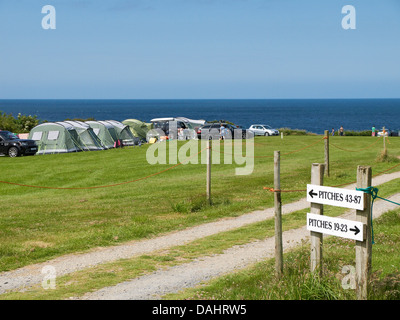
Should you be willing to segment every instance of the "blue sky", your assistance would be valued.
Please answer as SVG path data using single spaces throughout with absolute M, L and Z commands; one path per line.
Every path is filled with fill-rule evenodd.
M 400 0 L 323 0 L 92 0 L 0 0 L 0 99 L 58 98 L 123 99 L 203 98 L 207 99 L 274 98 L 400 98 Z M 56 8 L 56 30 L 44 30 L 40 24 L 44 15 L 40 10 L 48 3 Z M 343 16 L 342 7 L 346 5 L 353 5 L 356 10 L 356 30 L 343 30 L 341 23 Z

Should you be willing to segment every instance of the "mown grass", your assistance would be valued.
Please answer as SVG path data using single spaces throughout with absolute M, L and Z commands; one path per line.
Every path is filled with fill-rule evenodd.
M 204 288 L 191 289 L 182 293 L 165 296 L 169 299 L 354 299 L 354 291 L 343 290 L 340 280 L 344 277 L 340 270 L 346 265 L 354 265 L 354 250 L 352 242 L 336 238 L 325 242 L 324 248 L 326 252 L 323 278 L 315 278 L 309 272 L 309 244 L 303 246 L 292 253 L 285 254 L 285 277 L 281 280 L 274 279 L 274 260 L 269 260 L 248 270 L 221 279 Z M 185 245 L 178 246 L 129 259 L 125 259 L 83 270 L 64 276 L 58 276 L 56 280 L 56 290 L 46 290 L 39 284 L 21 292 L 17 291 L 1 295 L 1 300 L 48 300 L 65 299 L 81 297 L 86 293 L 117 284 L 160 269 L 190 262 L 197 258 L 221 253 L 228 248 L 274 236 L 274 219 L 269 219 L 233 230 L 202 238 Z M 385 215 L 375 222 L 377 233 L 375 237 L 377 242 L 374 248 L 373 263 L 374 269 L 372 291 L 373 299 L 397 298 L 399 274 L 394 266 L 398 266 L 398 256 L 400 219 L 399 210 Z M 308 209 L 305 209 L 283 216 L 283 231 L 303 227 Z M 344 213 L 345 209 L 336 207 L 326 207 L 325 215 L 336 216 Z M 390 192 L 384 191 L 380 195 L 385 196 L 400 190 L 397 179 L 397 188 L 392 189 L 390 185 L 383 189 L 390 189 Z M 267 285 L 254 283 L 253 275 L 271 282 Z M 226 292 L 236 292 L 232 286 L 241 290 L 233 295 L 228 296 Z M 264 288 L 269 288 L 270 292 L 264 292 Z M 383 293 L 382 288 L 386 288 Z
M 284 255 L 284 269 L 282 278 L 276 278 L 275 271 L 274 258 L 264 261 L 244 270 L 214 280 L 207 284 L 175 294 L 166 295 L 164 299 L 211 300 L 352 300 L 357 299 L 356 295 L 354 279 L 351 275 L 351 268 L 355 269 L 355 241 L 333 237 L 324 240 L 323 276 L 310 272 L 310 244 L 305 242 L 302 246 Z M 385 214 L 374 223 L 378 232 L 375 238 L 376 242 L 373 247 L 372 270 L 369 283 L 368 300 L 400 300 L 400 259 L 398 254 L 400 247 L 400 208 Z
M 81 296 L 85 293 L 137 277 L 143 274 L 154 271 L 159 268 L 170 267 L 175 265 L 189 262 L 197 258 L 204 256 L 223 253 L 224 250 L 236 245 L 244 244 L 256 240 L 264 239 L 266 237 L 273 236 L 274 230 L 274 223 L 273 218 L 262 222 L 252 224 L 230 231 L 224 232 L 193 241 L 187 245 L 179 246 L 130 259 L 126 259 L 110 263 L 73 273 L 73 274 L 57 278 L 57 290 L 44 290 L 40 284 L 32 288 L 25 292 L 12 292 L 1 296 L 1 299 L 67 299 L 70 297 L 77 297 Z M 304 223 L 306 212 L 303 210 L 282 218 L 285 223 L 285 230 L 297 227 Z
M 324 162 L 323 143 L 320 136 L 287 136 L 283 140 L 278 137 L 256 137 L 255 142 L 255 165 L 253 173 L 247 176 L 235 176 L 235 164 L 212 165 L 212 183 L 213 205 L 207 205 L 205 201 L 205 164 L 182 165 L 147 179 L 112 187 L 81 190 L 58 190 L 24 187 L 0 183 L 0 271 L 10 270 L 33 263 L 41 262 L 64 254 L 84 251 L 101 246 L 109 246 L 132 240 L 152 237 L 167 232 L 180 229 L 225 217 L 234 216 L 257 209 L 273 206 L 273 195 L 262 187 L 273 185 L 273 150 L 280 150 L 282 154 L 281 173 L 282 189 L 303 189 L 310 180 L 310 169 L 312 162 Z M 0 180 L 30 185 L 52 187 L 90 187 L 112 185 L 145 177 L 169 168 L 172 165 L 149 165 L 146 160 L 147 145 L 140 148 L 127 148 L 96 152 L 28 157 L 13 159 L 0 157 Z M 388 162 L 377 162 L 376 158 L 381 149 L 380 143 L 371 148 L 358 152 L 345 152 L 331 147 L 331 176 L 324 181 L 327 186 L 353 182 L 356 178 L 356 165 L 372 165 L 374 174 L 389 168 L 397 163 L 394 157 Z M 370 137 L 332 137 L 331 141 L 347 149 L 358 150 L 370 146 L 375 140 Z M 399 155 L 400 142 L 393 139 L 387 149 L 390 155 Z M 306 196 L 301 192 L 284 194 L 284 202 L 291 202 Z

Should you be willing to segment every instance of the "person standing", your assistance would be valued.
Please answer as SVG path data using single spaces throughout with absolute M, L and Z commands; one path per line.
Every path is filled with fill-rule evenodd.
M 342 126 L 341 126 L 339 130 L 340 136 L 343 136 L 344 134 L 344 130 Z
M 225 128 L 223 124 L 221 124 L 220 129 L 220 140 L 225 140 L 225 135 L 226 133 Z
M 372 128 L 372 136 L 374 137 L 376 133 L 375 134 L 376 129 L 374 125 Z
M 332 128 L 331 135 L 334 136 L 335 132 L 334 128 Z

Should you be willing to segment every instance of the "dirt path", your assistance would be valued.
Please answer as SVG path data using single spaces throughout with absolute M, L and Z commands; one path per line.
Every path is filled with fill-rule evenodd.
M 257 241 L 240 246 L 236 246 L 228 249 L 222 254 L 197 259 L 192 262 L 167 269 L 157 271 L 151 274 L 140 277 L 133 280 L 124 282 L 112 287 L 104 288 L 93 293 L 86 294 L 82 299 L 89 300 L 144 300 L 159 299 L 164 295 L 168 293 L 175 293 L 187 288 L 196 286 L 203 282 L 211 279 L 249 266 L 264 259 L 270 258 L 274 257 L 275 240 L 273 236 L 262 241 Z M 287 231 L 283 233 L 283 249 L 286 251 L 295 247 L 300 244 L 302 240 L 308 240 L 310 232 L 304 227 Z M 384 201 L 377 201 L 374 203 L 373 218 L 376 219 L 385 212 L 398 208 L 398 206 Z M 354 210 L 350 210 L 345 214 L 339 217 L 351 220 L 355 218 Z M 400 202 L 400 193 L 388 198 L 396 202 Z
M 104 263 L 150 253 L 156 250 L 164 249 L 178 245 L 183 245 L 200 238 L 237 228 L 273 217 L 273 208 L 256 211 L 234 218 L 228 218 L 194 227 L 181 231 L 170 233 L 153 239 L 130 242 L 123 245 L 98 249 L 82 254 L 73 254 L 60 257 L 46 262 L 25 267 L 9 272 L 0 273 L 0 294 L 9 290 L 27 287 L 42 282 L 44 276 L 41 272 L 44 266 L 54 266 L 58 277 L 64 275 Z M 273 253 L 274 249 L 273 239 L 266 240 L 244 246 L 238 248 L 234 247 L 226 251 L 227 257 L 231 254 L 238 262 L 227 263 L 218 261 L 217 256 L 209 257 L 170 269 L 172 276 L 168 277 L 167 271 L 159 271 L 150 275 L 133 280 L 144 279 L 149 279 L 161 286 L 161 282 L 155 278 L 150 278 L 158 274 L 166 283 L 168 279 L 176 278 L 170 283 L 179 282 L 174 284 L 177 288 L 183 288 L 220 274 L 234 270 L 254 262 L 268 257 L 269 252 Z M 283 215 L 309 207 L 309 204 L 304 198 L 294 203 L 283 205 Z M 396 172 L 373 178 L 373 185 L 376 186 L 394 179 L 400 178 L 400 172 Z M 295 230 L 290 230 L 284 234 L 294 244 L 305 236 L 303 228 Z M 151 297 L 153 293 L 160 294 L 164 293 L 160 288 L 160 293 L 149 291 L 138 297 L 133 294 L 132 290 L 127 290 L 128 294 L 122 299 L 127 299 L 132 296 L 136 299 L 145 299 Z M 214 273 L 208 271 L 204 273 L 200 270 L 206 270 L 206 265 L 213 265 L 213 257 L 218 265 L 222 268 L 213 267 Z M 110 297 L 104 290 L 99 293 L 84 298 L 95 297 L 99 299 L 106 296 Z M 183 276 L 193 266 L 193 270 L 198 268 L 194 275 L 187 278 Z M 251 246 L 259 254 L 251 253 L 247 246 Z M 179 277 L 174 276 L 174 270 L 181 272 Z M 115 292 L 110 296 L 121 297 Z M 374 211 L 378 212 L 375 206 L 378 207 L 378 202 L 375 203 Z M 144 284 L 144 288 L 150 288 L 149 284 Z M 354 188 L 354 185 L 350 185 L 346 188 Z M 164 288 L 172 288 L 167 284 Z M 134 291 L 140 291 L 138 286 Z M 294 239 L 290 238 L 294 232 Z M 130 287 L 128 283 L 123 284 Z

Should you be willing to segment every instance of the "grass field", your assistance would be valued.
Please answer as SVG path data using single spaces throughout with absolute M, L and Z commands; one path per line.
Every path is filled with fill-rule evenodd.
M 302 300 L 357 300 L 356 293 L 349 271 L 355 267 L 355 241 L 334 237 L 324 240 L 324 247 L 323 276 L 319 277 L 310 272 L 309 262 L 310 252 L 310 244 L 306 243 L 294 250 L 284 254 L 284 265 L 283 276 L 280 280 L 275 277 L 275 259 L 269 259 L 243 270 L 214 280 L 207 284 L 192 289 L 188 289 L 180 293 L 167 295 L 164 299 L 178 300 L 182 299 L 189 300 Z M 400 257 L 398 253 L 400 249 L 400 209 L 386 213 L 375 222 L 375 242 L 373 246 L 372 263 L 372 271 L 369 281 L 368 300 L 400 300 Z
M 342 284 L 345 275 L 342 270 L 343 266 L 355 266 L 354 241 L 337 238 L 324 239 L 324 276 L 315 278 L 309 271 L 309 243 L 305 242 L 303 246 L 284 255 L 284 276 L 280 281 L 275 278 L 274 259 L 267 260 L 254 266 L 212 281 L 208 284 L 192 289 L 188 289 L 180 293 L 167 295 L 165 299 L 186 299 L 253 300 L 277 299 L 290 300 L 319 299 L 355 299 L 355 291 L 343 288 Z M 199 239 L 185 245 L 177 246 L 143 255 L 104 264 L 63 276 L 57 277 L 57 290 L 46 290 L 39 284 L 21 292 L 17 291 L 1 295 L 1 300 L 55 300 L 81 297 L 86 293 L 110 286 L 162 269 L 190 262 L 203 257 L 218 254 L 231 247 L 274 236 L 274 219 L 269 219 L 264 221 L 248 225 L 240 228 Z M 374 222 L 376 243 L 373 247 L 373 269 L 369 299 L 400 299 L 400 272 L 398 268 L 400 262 L 398 252 L 400 248 L 400 210 L 389 212 Z M 304 226 L 308 208 L 283 216 L 283 231 Z M 394 192 L 400 192 L 398 181 L 394 180 L 380 186 L 380 194 L 385 197 Z M 325 207 L 325 215 L 336 216 L 344 213 L 345 209 L 337 207 Z
M 47 260 L 67 253 L 80 252 L 96 247 L 113 245 L 131 240 L 152 237 L 159 234 L 218 219 L 222 217 L 235 216 L 257 209 L 273 206 L 273 195 L 262 187 L 273 185 L 273 150 L 280 150 L 282 154 L 281 171 L 282 189 L 304 189 L 310 181 L 311 163 L 324 161 L 323 141 L 321 136 L 287 136 L 283 140 L 278 137 L 260 137 L 255 139 L 255 165 L 253 174 L 246 176 L 235 176 L 235 165 L 213 165 L 212 174 L 213 206 L 208 205 L 205 199 L 205 165 L 181 165 L 157 175 L 131 183 L 106 188 L 59 190 L 25 187 L 0 183 L 0 271 L 10 270 L 26 265 Z M 111 185 L 134 180 L 165 170 L 173 165 L 149 165 L 146 160 L 147 146 L 96 152 L 14 158 L 0 157 L 0 181 L 36 186 L 62 188 L 81 188 Z M 325 186 L 355 182 L 357 165 L 372 165 L 374 175 L 398 164 L 396 156 L 400 154 L 400 141 L 393 137 L 388 145 L 389 158 L 378 162 L 377 158 L 382 149 L 382 139 L 376 143 L 377 139 L 370 137 L 331 137 L 330 157 L 331 161 L 331 177 L 325 179 Z M 290 202 L 305 197 L 305 192 L 284 193 L 283 202 Z

